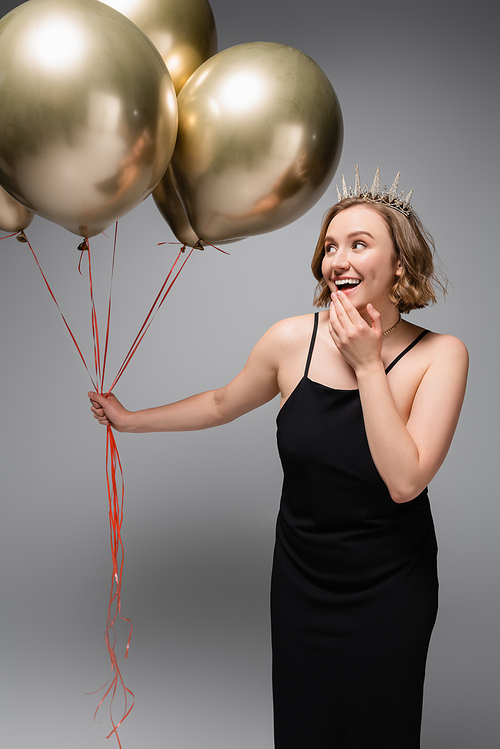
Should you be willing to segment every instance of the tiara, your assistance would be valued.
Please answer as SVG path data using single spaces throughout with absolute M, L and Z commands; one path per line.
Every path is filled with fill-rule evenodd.
M 390 189 L 385 186 L 380 190 L 379 184 L 380 180 L 380 168 L 378 167 L 371 187 L 370 189 L 366 182 L 362 190 L 360 179 L 358 166 L 356 166 L 355 180 L 355 184 L 354 188 L 347 188 L 344 176 L 342 174 L 342 194 L 340 191 L 337 184 L 338 202 L 350 197 L 359 197 L 371 202 L 381 203 L 389 206 L 400 212 L 407 217 L 412 209 L 410 205 L 413 189 L 404 198 L 404 192 L 397 193 L 398 188 L 400 173 L 397 174 Z

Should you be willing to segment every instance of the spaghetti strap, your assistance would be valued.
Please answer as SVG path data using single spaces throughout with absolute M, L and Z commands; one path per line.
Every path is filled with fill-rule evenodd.
M 388 365 L 388 367 L 384 370 L 387 375 L 391 369 L 424 337 L 429 331 L 425 329 L 420 333 L 418 337 L 414 340 Z
M 313 351 L 317 332 L 318 326 L 319 312 L 316 312 L 314 316 L 314 323 L 308 355 L 305 369 L 304 373 L 304 377 L 307 377 L 311 361 Z

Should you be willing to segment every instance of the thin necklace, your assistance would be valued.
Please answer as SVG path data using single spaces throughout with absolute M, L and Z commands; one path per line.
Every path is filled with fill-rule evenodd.
M 385 336 L 387 335 L 397 327 L 401 321 L 402 319 L 400 314 L 397 322 L 391 327 L 387 330 L 383 332 L 384 337 Z

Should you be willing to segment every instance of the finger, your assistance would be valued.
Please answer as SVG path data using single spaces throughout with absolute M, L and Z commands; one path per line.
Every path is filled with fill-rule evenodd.
M 346 295 L 341 291 L 332 293 L 332 298 L 334 302 L 337 314 L 340 318 L 344 316 L 350 320 L 351 318 L 349 314 L 350 311 L 355 309 L 348 299 Z
M 334 327 L 329 323 L 328 329 L 331 337 L 334 343 L 337 347 L 338 348 L 340 348 L 341 344 L 341 340 Z
M 330 315 L 329 319 L 328 326 L 329 333 L 335 344 L 338 346 L 340 342 L 340 333 L 342 332 L 343 328 L 337 316 L 335 306 L 333 300 L 330 305 Z
M 342 326 L 338 318 L 337 310 L 335 301 L 333 297 L 330 303 L 329 314 L 329 324 L 333 326 Z
M 372 322 L 372 328 L 378 332 L 378 333 L 382 333 L 381 315 L 371 303 L 367 303 L 367 311 L 369 315 Z
M 349 320 L 353 323 L 358 322 L 361 317 L 360 313 L 352 303 L 348 297 L 344 292 L 340 291 L 337 294 L 337 299 L 342 309 L 345 313 Z
M 337 325 L 346 330 L 353 322 L 345 307 L 342 298 L 346 296 L 341 292 L 332 293 L 332 299 L 334 314 L 331 319 L 337 321 Z
M 90 391 L 87 395 L 92 403 L 96 405 L 98 407 L 107 400 L 110 394 L 101 394 L 94 392 Z

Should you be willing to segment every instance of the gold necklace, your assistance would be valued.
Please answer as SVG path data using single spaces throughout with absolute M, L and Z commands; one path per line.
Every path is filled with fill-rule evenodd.
M 398 326 L 402 319 L 401 315 L 399 315 L 399 318 L 397 322 L 391 327 L 387 330 L 383 332 L 383 336 L 386 336 Z

